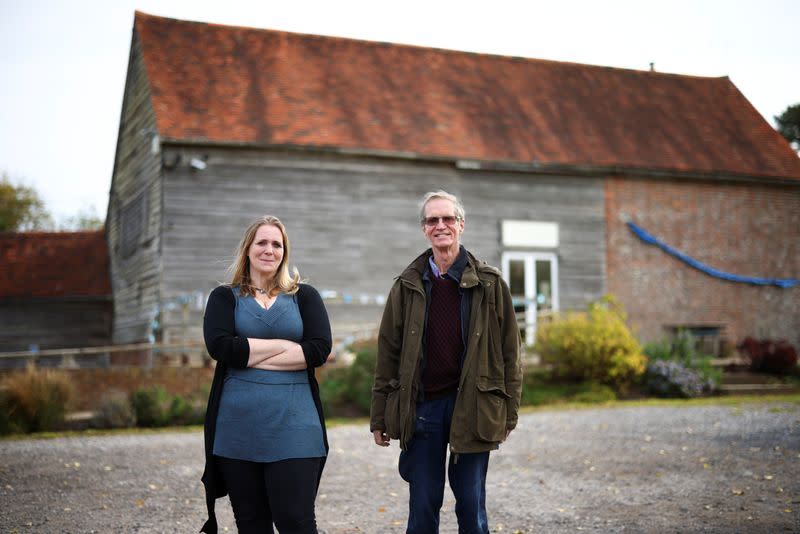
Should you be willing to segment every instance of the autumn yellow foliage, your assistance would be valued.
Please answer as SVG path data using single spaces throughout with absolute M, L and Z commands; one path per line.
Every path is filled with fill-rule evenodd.
M 639 343 L 626 324 L 626 315 L 621 305 L 610 295 L 590 304 L 586 312 L 568 312 L 557 316 L 551 321 L 538 326 L 535 349 L 545 364 L 550 364 L 556 376 L 569 379 L 592 381 L 609 385 L 619 390 L 624 389 L 645 372 L 646 358 Z
M 68 376 L 59 370 L 41 369 L 29 365 L 25 371 L 12 373 L 5 376 L 2 382 L 2 395 L 0 395 L 0 407 L 4 412 L 4 430 L 20 432 L 30 432 L 56 430 L 63 422 L 67 407 L 73 395 L 73 388 Z

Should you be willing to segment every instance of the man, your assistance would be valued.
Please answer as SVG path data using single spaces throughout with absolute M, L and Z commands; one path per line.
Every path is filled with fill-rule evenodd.
M 378 446 L 389 446 L 391 439 L 399 439 L 401 449 L 399 467 L 401 477 L 409 483 L 410 500 L 407 534 L 437 534 L 445 484 L 445 469 L 456 500 L 455 510 L 460 533 L 489 533 L 485 504 L 485 484 L 490 450 L 497 449 L 516 425 L 521 391 L 522 374 L 519 353 L 519 332 L 509 290 L 499 271 L 476 259 L 459 242 L 465 226 L 463 205 L 456 197 L 444 191 L 428 192 L 421 201 L 420 218 L 423 231 L 432 247 L 415 259 L 395 281 L 389 294 L 379 330 L 378 351 L 373 390 L 370 429 Z

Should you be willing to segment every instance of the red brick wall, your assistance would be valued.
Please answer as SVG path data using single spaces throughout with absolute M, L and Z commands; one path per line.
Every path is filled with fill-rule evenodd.
M 641 340 L 656 339 L 665 333 L 664 326 L 671 324 L 725 324 L 728 339 L 736 344 L 747 335 L 786 338 L 796 346 L 800 345 L 800 285 L 790 289 L 730 282 L 714 278 L 639 240 L 620 219 L 620 213 L 628 214 L 635 223 L 664 242 L 707 265 L 730 273 L 758 277 L 783 278 L 800 278 L 800 187 L 702 182 L 676 182 L 612 177 L 606 180 L 607 260 L 608 290 L 619 298 L 628 311 L 631 324 L 637 327 Z

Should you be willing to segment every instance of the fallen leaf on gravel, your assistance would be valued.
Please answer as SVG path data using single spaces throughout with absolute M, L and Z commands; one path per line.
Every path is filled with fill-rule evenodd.
M 383 513 L 385 512 L 385 507 L 382 506 L 378 508 L 378 512 Z
M 66 512 L 70 512 L 72 508 L 66 507 L 62 509 L 64 510 L 62 511 Z
M 707 510 L 711 510 L 712 507 L 709 505 L 704 505 L 704 509 Z
M 135 502 L 136 506 L 140 508 L 144 507 L 144 500 L 140 499 L 137 499 Z
M 646 435 L 644 438 L 645 441 L 647 442 L 651 442 L 653 438 L 651 437 L 653 436 Z
M 395 497 L 396 497 L 399 495 L 395 492 L 390 492 L 390 496 Z
M 774 478 L 773 475 L 764 475 L 764 480 L 772 480 Z
M 321 494 L 319 497 L 319 499 L 325 499 L 327 498 L 327 494 Z
M 148 484 L 148 488 L 151 490 L 156 490 L 157 488 L 157 486 L 153 484 Z
M 109 466 L 104 466 L 104 471 L 110 471 L 113 469 Z
M 557 508 L 557 511 L 561 513 L 567 512 L 566 511 L 566 509 L 562 508 Z
M 792 511 L 793 510 L 788 508 L 783 510 L 785 511 L 783 512 L 787 513 L 791 513 Z
M 396 520 L 391 523 L 396 526 L 402 525 L 402 522 L 397 520 Z
M 703 464 L 703 469 L 707 470 L 711 468 L 710 464 L 706 463 Z
M 731 490 L 733 495 L 738 495 L 740 496 L 744 494 L 744 491 L 740 489 L 733 489 Z
M 14 491 L 12 490 L 14 489 L 11 485 L 7 484 L 6 483 L 5 489 L 10 490 Z

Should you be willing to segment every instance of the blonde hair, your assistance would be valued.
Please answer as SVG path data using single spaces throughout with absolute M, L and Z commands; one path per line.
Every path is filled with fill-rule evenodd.
M 456 217 L 460 220 L 465 220 L 465 210 L 463 205 L 457 197 L 443 190 L 429 192 L 424 195 L 420 203 L 420 223 L 424 225 L 425 217 L 425 208 L 428 202 L 434 199 L 443 199 L 451 201 L 454 207 Z
M 265 215 L 252 222 L 247 228 L 237 248 L 234 261 L 228 268 L 229 280 L 229 285 L 238 286 L 240 295 L 248 295 L 255 296 L 255 292 L 250 279 L 250 263 L 248 255 L 249 248 L 254 240 L 257 231 L 261 226 L 270 225 L 279 229 L 282 236 L 284 253 L 280 264 L 272 281 L 270 289 L 270 295 L 281 293 L 294 294 L 299 290 L 300 275 L 296 268 L 292 268 L 292 274 L 289 273 L 288 263 L 290 252 L 290 246 L 288 236 L 284 224 L 275 216 Z

